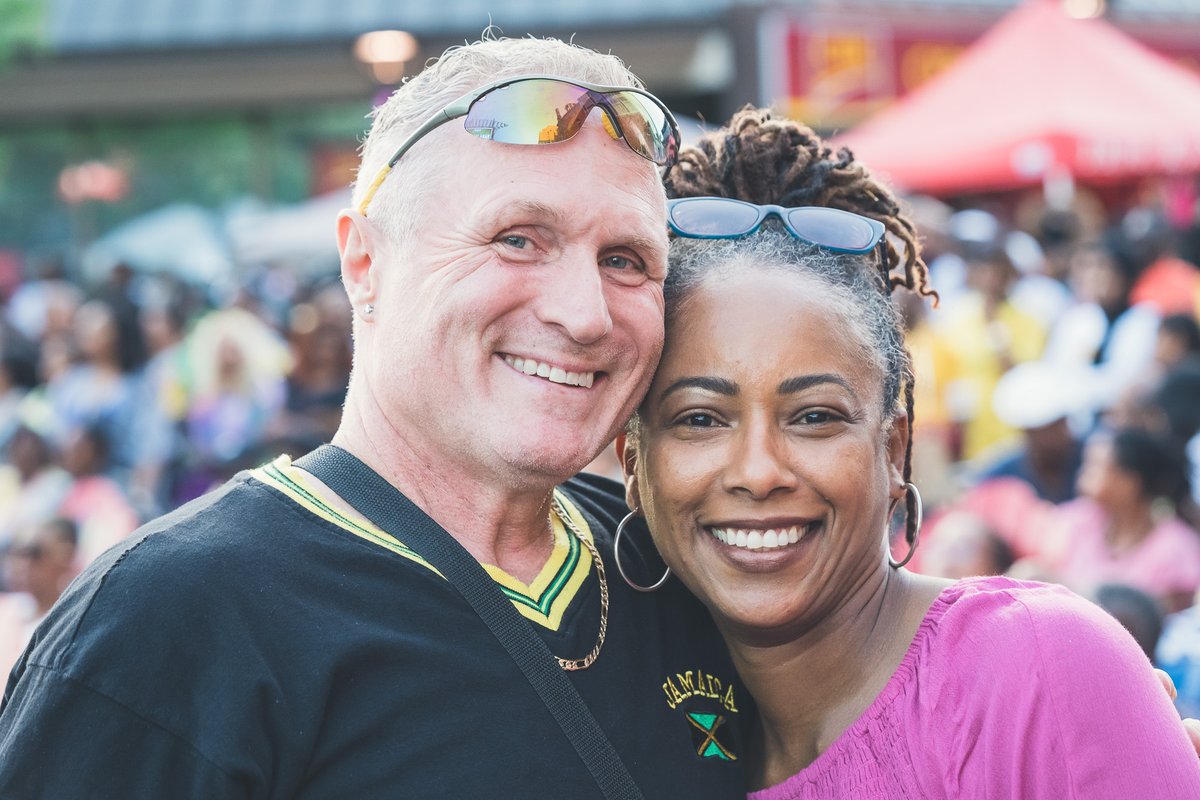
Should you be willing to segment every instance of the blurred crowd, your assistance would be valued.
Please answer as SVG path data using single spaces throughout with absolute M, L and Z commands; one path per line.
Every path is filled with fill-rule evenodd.
M 1150 205 L 1134 207 L 1115 220 L 1079 209 L 1040 212 L 1032 219 L 981 208 L 959 210 L 920 197 L 913 200 L 939 301 L 901 297 L 916 374 L 915 479 L 925 497 L 926 517 L 914 568 L 947 577 L 999 573 L 1066 584 L 1116 615 L 1181 688 L 1180 708 L 1200 717 L 1200 468 L 1200 225 L 1174 221 Z M 84 284 L 59 262 L 26 263 L 18 279 L 0 283 L 0 665 L 6 671 L 40 619 L 80 568 L 143 522 L 195 498 L 239 471 L 285 453 L 296 456 L 331 438 L 338 424 L 350 368 L 350 307 L 335 275 L 303 281 L 284 268 L 260 270 L 235 289 L 219 290 L 117 263 L 99 285 Z M 591 469 L 614 474 L 617 463 L 608 452 Z
M 29 264 L 25 278 L 0 289 L 0 453 L 0 554 L 0 668 L 7 672 L 33 628 L 69 582 L 91 559 L 132 532 L 139 524 L 195 498 L 242 469 L 255 466 L 282 452 L 299 455 L 331 437 L 338 424 L 350 369 L 350 305 L 335 277 L 302 284 L 286 270 L 266 270 L 232 291 L 192 285 L 169 275 L 140 273 L 117 263 L 100 286 L 73 281 L 58 261 Z

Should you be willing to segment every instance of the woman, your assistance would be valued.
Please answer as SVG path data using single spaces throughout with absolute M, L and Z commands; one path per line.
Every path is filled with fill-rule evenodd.
M 1057 580 L 1082 593 L 1091 593 L 1101 582 L 1120 582 L 1140 589 L 1155 597 L 1168 613 L 1190 606 L 1200 586 L 1200 536 L 1175 514 L 1188 489 L 1186 456 L 1181 447 L 1161 434 L 1131 426 L 1112 432 L 1099 431 L 1088 442 L 1078 483 L 1081 498 L 1051 511 L 1041 531 L 1027 531 L 1024 538 L 1034 557 Z
M 891 196 L 845 153 L 833 155 L 808 129 L 744 110 L 722 131 L 685 154 L 666 182 L 675 197 L 723 196 L 790 207 L 821 206 L 851 210 L 881 222 L 906 245 L 903 257 L 889 242 L 882 245 L 895 276 L 872 254 L 881 226 L 827 214 L 787 213 L 789 228 L 762 217 L 774 211 L 712 202 L 672 205 L 672 226 L 690 237 L 673 242 L 666 296 L 667 343 L 656 378 L 622 446 L 629 504 L 644 517 L 668 566 L 709 608 L 758 707 L 758 720 L 749 738 L 747 767 L 754 798 L 847 797 L 1200 797 L 1200 768 L 1166 698 L 1133 641 L 1102 611 L 1063 589 L 996 578 L 951 582 L 911 574 L 901 568 L 917 541 L 920 499 L 909 479 L 912 377 L 890 291 L 896 284 L 928 294 L 912 228 Z M 906 499 L 908 547 L 893 561 L 885 533 L 890 513 Z

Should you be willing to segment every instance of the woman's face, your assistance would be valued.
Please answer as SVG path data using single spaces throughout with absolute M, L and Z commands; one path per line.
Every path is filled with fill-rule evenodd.
M 1135 474 L 1121 468 L 1116 460 L 1111 439 L 1103 435 L 1092 438 L 1085 447 L 1081 466 L 1077 481 L 1077 491 L 1107 510 L 1114 510 L 1140 502 L 1143 494 L 1140 481 Z
M 827 616 L 886 569 L 885 519 L 891 499 L 903 494 L 901 470 L 907 419 L 883 419 L 881 378 L 839 316 L 834 298 L 814 280 L 780 271 L 751 269 L 712 279 L 694 290 L 668 327 L 665 353 L 642 409 L 639 441 L 625 451 L 630 499 L 643 509 L 657 546 L 671 568 L 710 609 L 724 630 L 741 629 L 760 639 L 787 639 Z

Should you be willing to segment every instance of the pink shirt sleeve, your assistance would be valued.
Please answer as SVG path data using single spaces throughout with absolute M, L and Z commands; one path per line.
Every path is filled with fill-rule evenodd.
M 1056 586 L 1013 590 L 1000 588 L 961 598 L 943 619 L 921 683 L 929 690 L 926 734 L 942 746 L 928 747 L 930 773 L 941 776 L 948 797 L 1104 800 L 1151 797 L 1164 800 L 1200 798 L 1200 762 L 1189 744 L 1173 708 L 1144 655 L 1120 625 L 1094 605 Z

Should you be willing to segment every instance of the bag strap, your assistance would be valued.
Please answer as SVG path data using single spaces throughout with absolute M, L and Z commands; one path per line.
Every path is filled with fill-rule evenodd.
M 642 800 L 642 794 L 608 738 L 544 641 L 536 634 L 479 563 L 461 544 L 386 480 L 349 452 L 333 445 L 322 445 L 293 464 L 313 475 L 381 529 L 403 536 L 403 543 L 433 565 L 469 603 L 520 668 L 575 749 L 607 800 Z

